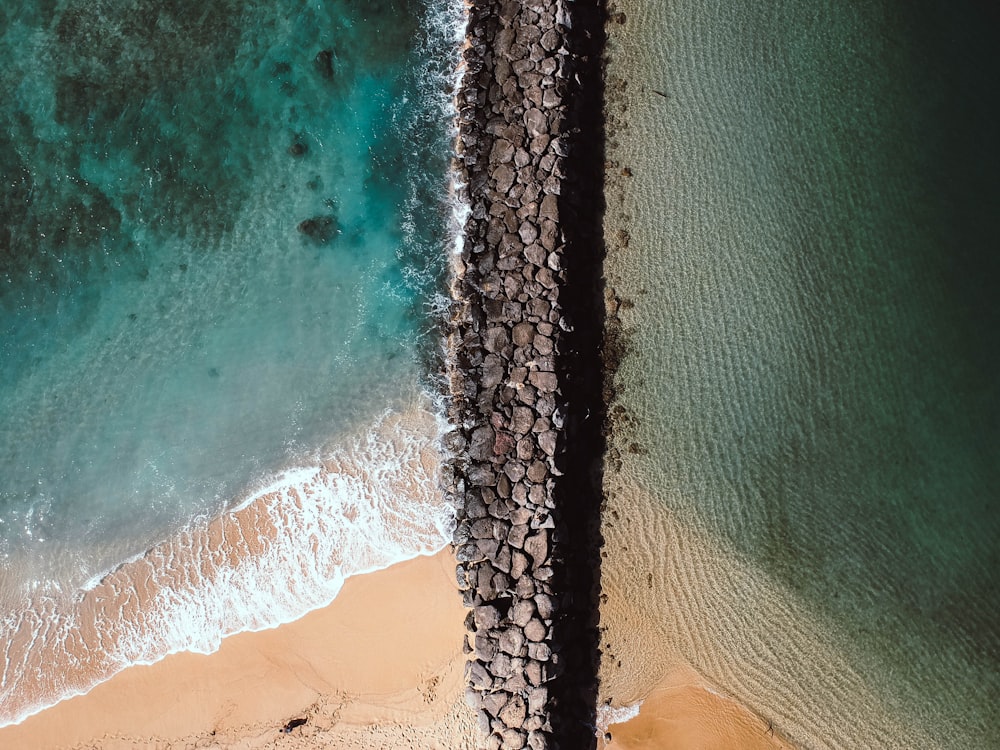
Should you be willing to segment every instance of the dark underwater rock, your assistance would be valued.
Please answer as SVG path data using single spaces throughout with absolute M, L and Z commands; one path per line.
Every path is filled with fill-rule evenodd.
M 335 217 L 331 216 L 317 216 L 305 220 L 299 223 L 297 227 L 298 231 L 314 242 L 320 244 L 326 244 L 335 236 L 340 233 L 340 227 Z
M 317 72 L 327 81 L 333 81 L 334 77 L 333 57 L 333 53 L 331 49 L 324 49 L 317 53 L 313 61 L 314 66 Z

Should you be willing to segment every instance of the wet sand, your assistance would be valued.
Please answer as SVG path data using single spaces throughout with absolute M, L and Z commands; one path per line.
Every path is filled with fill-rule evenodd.
M 47 749 L 81 746 L 107 748 L 160 747 L 250 748 L 261 747 L 329 748 L 475 748 L 475 718 L 464 702 L 462 638 L 464 613 L 454 582 L 454 559 L 448 552 L 417 558 L 375 573 L 350 578 L 333 604 L 277 629 L 232 636 L 212 655 L 177 653 L 153 665 L 131 667 L 82 696 L 67 700 L 14 726 L 0 730 L 0 746 Z M 286 733 L 281 730 L 290 721 L 305 718 L 306 722 Z
M 764 750 L 787 749 L 792 747 L 775 732 L 774 727 L 750 712 L 736 701 L 722 694 L 690 667 L 678 667 L 669 673 L 644 699 L 636 717 L 626 722 L 610 724 L 599 746 L 605 750 L 658 750 L 662 748 L 677 747 L 687 750 Z

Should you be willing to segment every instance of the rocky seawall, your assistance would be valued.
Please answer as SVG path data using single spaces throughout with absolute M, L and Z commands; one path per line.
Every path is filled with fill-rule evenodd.
M 458 173 L 468 213 L 460 256 L 454 257 L 449 345 L 453 463 L 450 484 L 458 515 L 454 541 L 458 562 L 457 577 L 468 612 L 467 700 L 477 709 L 488 748 L 585 748 L 594 746 L 599 568 L 600 465 L 603 451 L 600 345 L 603 330 L 601 289 L 603 134 L 601 130 L 603 15 L 601 2 L 558 0 L 476 0 L 470 3 L 463 79 L 459 95 Z

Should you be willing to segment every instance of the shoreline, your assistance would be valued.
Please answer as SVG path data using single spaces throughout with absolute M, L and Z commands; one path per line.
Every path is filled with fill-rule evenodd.
M 40 600 L 22 614 L 22 620 L 9 625 L 2 679 L 4 720 L 12 727 L 92 690 L 123 671 L 155 664 L 177 653 L 213 654 L 230 638 L 291 623 L 337 599 L 347 579 L 391 567 L 397 561 L 435 553 L 446 545 L 449 510 L 437 497 L 440 464 L 437 416 L 416 406 L 408 411 L 388 414 L 351 437 L 314 466 L 286 471 L 248 496 L 241 504 L 204 524 L 188 528 L 111 571 L 78 598 L 56 601 Z M 373 463 L 381 460 L 377 484 L 369 475 Z M 389 528 L 382 519 L 388 513 L 400 529 Z M 31 685 L 22 684 L 23 675 L 40 675 Z M 398 542 L 405 523 L 407 547 Z M 438 517 L 426 510 L 437 505 Z
M 454 557 L 444 551 L 348 579 L 338 597 L 328 606 L 278 628 L 230 636 L 214 654 L 175 653 L 154 664 L 129 667 L 83 695 L 69 699 L 0 731 L 0 745 L 54 750 L 92 742 L 105 749 L 175 743 L 201 747 L 250 748 L 273 742 L 278 746 L 318 748 L 333 745 L 346 750 L 368 748 L 373 737 L 395 747 L 415 736 L 424 742 L 471 750 L 473 716 L 463 703 L 461 636 L 464 616 L 453 582 Z M 304 717 L 306 721 L 285 734 L 282 728 Z

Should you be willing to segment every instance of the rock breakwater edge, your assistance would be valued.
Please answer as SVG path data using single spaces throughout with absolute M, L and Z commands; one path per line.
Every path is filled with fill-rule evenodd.
M 458 520 L 454 534 L 458 582 L 467 608 L 467 700 L 477 710 L 487 749 L 593 748 L 598 638 L 600 470 L 604 447 L 601 357 L 603 301 L 601 284 L 603 191 L 602 55 L 604 11 L 598 0 L 474 0 L 469 3 L 464 69 L 458 96 L 457 189 L 468 213 L 453 263 L 448 346 L 452 464 L 448 481 Z

